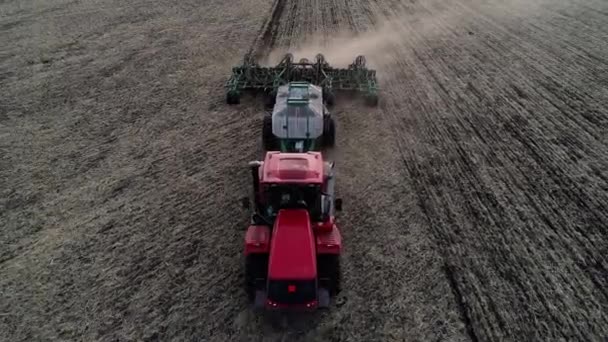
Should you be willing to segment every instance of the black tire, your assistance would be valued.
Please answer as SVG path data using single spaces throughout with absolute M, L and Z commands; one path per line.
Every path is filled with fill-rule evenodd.
M 275 149 L 277 144 L 277 139 L 274 135 L 272 131 L 272 116 L 265 116 L 263 120 L 262 135 L 262 140 L 263 146 L 266 151 L 271 151 Z
M 336 262 L 334 268 L 334 274 L 333 285 L 330 292 L 334 294 L 332 295 L 336 295 L 340 293 L 342 288 L 341 282 L 342 280 L 342 272 L 341 268 L 340 259 L 338 255 L 336 258 Z
M 323 138 L 323 145 L 326 147 L 331 147 L 335 146 L 335 142 L 336 128 L 335 122 L 332 117 L 325 117 L 324 119 Z
M 252 301 L 255 299 L 255 292 L 258 290 L 264 290 L 264 286 L 265 286 L 268 268 L 268 255 L 264 254 L 251 254 L 246 256 L 245 265 L 245 282 L 246 292 L 249 300 Z
M 366 96 L 366 102 L 368 106 L 375 107 L 378 105 L 378 96 L 376 95 L 370 95 Z
M 227 93 L 226 103 L 232 105 L 241 103 L 240 102 L 240 96 L 238 93 L 230 91 L 230 92 Z
M 265 107 L 268 109 L 272 109 L 274 106 L 276 102 L 276 98 L 277 94 L 274 92 L 272 92 L 265 95 Z
M 322 255 L 318 255 L 317 259 L 318 271 L 318 276 L 320 280 L 324 280 L 319 282 L 321 286 L 325 288 L 330 292 L 330 296 L 334 296 L 340 293 L 341 287 L 342 273 L 340 263 L 340 256 L 332 254 L 324 254 Z
M 323 98 L 326 104 L 330 107 L 334 105 L 335 103 L 335 96 L 333 92 L 324 90 L 323 93 Z
M 360 55 L 356 57 L 355 61 L 355 65 L 360 68 L 365 68 L 366 64 L 366 60 L 365 56 L 361 55 Z

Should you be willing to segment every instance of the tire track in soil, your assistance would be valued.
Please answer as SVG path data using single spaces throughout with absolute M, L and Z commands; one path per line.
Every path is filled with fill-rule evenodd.
M 235 318 L 246 305 L 240 287 L 225 286 L 239 281 L 242 224 L 247 222 L 246 214 L 236 207 L 236 193 L 247 193 L 249 182 L 245 164 L 257 155 L 241 141 L 259 141 L 259 132 L 248 130 L 260 109 L 256 107 L 224 109 L 222 85 L 230 64 L 215 57 L 232 56 L 251 42 L 261 22 L 256 15 L 271 3 L 242 1 L 241 6 L 213 0 L 201 4 L 195 1 L 179 3 L 198 10 L 179 11 L 161 2 L 147 1 L 163 15 L 138 26 L 134 35 L 127 23 L 118 29 L 100 30 L 98 24 L 85 27 L 87 37 L 103 37 L 83 42 L 82 54 L 48 64 L 39 72 L 16 69 L 21 75 L 6 90 L 19 112 L 9 112 L 9 122 L 18 133 L 2 137 L 14 149 L 32 147 L 25 153 L 13 153 L 5 171 L 18 191 L 43 193 L 33 211 L 11 211 L 3 229 L 20 232 L 34 220 L 41 221 L 44 228 L 26 240 L 33 240 L 11 260 L 1 263 L 0 340 L 167 340 L 228 339 Z M 36 47 L 42 28 L 49 27 L 49 35 L 61 37 L 65 26 L 76 32 L 81 22 L 41 16 L 29 31 L 37 33 L 23 43 Z M 126 7 L 136 13 L 111 12 L 112 6 L 105 10 L 104 23 L 120 23 L 139 14 L 139 6 Z M 94 9 L 97 1 L 81 1 L 79 7 Z M 92 18 L 65 14 L 86 22 Z M 230 40 L 232 32 L 239 32 L 239 38 Z M 18 51 L 14 41 L 6 47 Z M 95 165 L 82 167 L 95 157 Z M 106 66 L 113 74 L 101 73 Z M 223 13 L 219 25 L 216 14 Z M 217 44 L 229 39 L 233 44 Z M 80 63 L 83 56 L 92 61 Z
M 260 31 L 261 31 L 260 35 L 255 39 L 249 51 L 258 59 L 261 59 L 266 57 L 268 53 L 276 43 L 276 39 L 278 34 L 280 19 L 284 13 L 286 4 L 290 1 L 287 0 L 274 0 L 273 4 L 271 8 L 270 14 L 265 21 Z
M 340 126 L 349 144 L 338 144 L 338 159 L 343 165 L 344 174 L 352 183 L 346 185 L 344 191 L 348 194 L 357 193 L 351 189 L 367 185 L 365 193 L 372 194 L 369 199 L 358 198 L 353 194 L 359 204 L 368 201 L 368 208 L 357 204 L 354 210 L 365 214 L 383 196 L 401 199 L 387 202 L 380 200 L 385 206 L 383 216 L 376 210 L 372 219 L 382 223 L 379 230 L 369 229 L 364 225 L 363 229 L 354 228 L 353 236 L 358 237 L 351 242 L 357 248 L 366 249 L 359 241 L 383 243 L 374 234 L 380 233 L 386 235 L 386 240 L 395 242 L 400 248 L 378 248 L 387 250 L 379 254 L 390 255 L 393 262 L 383 267 L 394 269 L 395 275 L 380 277 L 372 275 L 371 278 L 384 278 L 380 281 L 365 281 L 370 293 L 388 292 L 388 296 L 374 311 L 385 317 L 397 316 L 389 321 L 399 321 L 402 328 L 397 328 L 390 322 L 386 325 L 400 334 L 388 335 L 395 339 L 405 339 L 424 340 L 448 338 L 452 340 L 475 340 L 474 335 L 469 335 L 468 339 L 459 314 L 450 292 L 450 287 L 438 251 L 429 235 L 428 223 L 415 203 L 416 199 L 405 186 L 411 182 L 410 176 L 401 166 L 402 160 L 394 157 L 399 155 L 399 146 L 396 142 L 390 121 L 386 119 L 382 110 L 375 109 L 365 111 L 356 105 L 349 105 L 343 118 L 348 118 L 346 127 Z M 350 6 L 352 17 L 358 16 L 359 20 L 349 20 L 347 26 L 353 32 L 361 33 L 373 27 L 378 17 L 378 7 L 363 2 L 358 6 Z M 374 157 L 372 163 L 383 165 L 383 169 L 370 167 L 364 169 L 360 166 L 366 163 L 355 157 L 360 154 Z M 415 310 L 423 319 L 419 326 L 411 323 L 411 316 L 407 313 Z M 353 219 L 346 218 L 349 226 L 357 227 L 364 219 L 360 214 Z M 398 302 L 400 309 L 398 315 L 390 306 L 388 311 L 383 308 L 387 302 Z M 420 249 L 428 251 L 426 255 L 412 256 L 412 252 Z M 384 182 L 379 179 L 392 178 L 390 185 L 374 187 Z M 374 146 L 382 146 L 384 151 L 380 153 Z M 417 300 L 408 299 L 417 292 Z M 357 254 L 350 257 L 358 261 Z M 400 289 L 387 279 L 392 279 Z M 419 272 L 424 268 L 424 276 Z M 382 339 L 379 335 L 372 338 Z M 366 269 L 378 269 L 372 266 Z
M 36 19 L 42 25 L 23 32 L 50 31 L 22 45 L 33 45 L 66 32 L 86 32 L 77 51 L 50 51 L 66 58 L 24 68 L 13 68 L 4 98 L 11 108 L 4 118 L 16 130 L 3 136 L 15 153 L 8 156 L 5 184 L 19 188 L 4 202 L 5 234 L 17 234 L 7 259 L 2 261 L 0 335 L 10 341 L 39 339 L 236 340 L 602 340 L 608 333 L 606 214 L 602 210 L 608 202 L 607 148 L 606 35 L 602 31 L 608 21 L 606 1 L 582 0 L 556 4 L 532 1 L 530 12 L 496 0 L 448 3 L 426 0 L 409 2 L 390 0 L 241 1 L 240 6 L 215 0 L 204 3 L 181 1 L 179 9 L 150 1 L 155 15 L 143 16 L 136 5 L 102 6 L 86 1 Z M 200 55 L 218 61 L 246 47 L 261 57 L 274 48 L 294 48 L 315 34 L 330 42 L 331 35 L 342 30 L 362 32 L 398 11 L 405 13 L 403 43 L 387 51 L 391 73 L 380 78 L 383 89 L 380 109 L 373 111 L 341 98 L 335 112 L 338 123 L 338 148 L 333 152 L 339 172 L 338 192 L 346 201 L 341 218 L 345 242 L 345 290 L 335 307 L 311 321 L 289 327 L 272 327 L 249 310 L 240 284 L 242 225 L 248 218 L 236 208 L 234 195 L 250 191 L 245 163 L 261 154 L 258 142 L 261 106 L 243 98 L 243 105 L 224 109 L 222 85 L 228 64 L 213 66 Z M 14 55 L 37 57 L 8 41 L 7 48 Z M 106 16 L 100 25 L 82 15 L 101 11 Z M 241 40 L 233 46 L 214 46 L 235 37 Z M 443 22 L 445 12 L 464 20 Z M 26 7 L 18 13 L 22 19 L 33 16 Z
M 527 122 L 553 117 L 536 108 L 534 117 L 526 117 L 524 121 L 512 121 L 523 111 L 517 106 L 528 107 L 536 102 L 518 100 L 519 92 L 503 98 L 500 94 L 509 89 L 502 79 L 537 82 L 532 74 L 514 74 L 511 66 L 498 67 L 491 55 L 477 62 L 466 58 L 474 53 L 493 50 L 501 44 L 488 49 L 473 45 L 460 48 L 464 40 L 457 35 L 422 41 L 410 41 L 405 47 L 416 47 L 412 57 L 403 50 L 394 51 L 395 61 L 404 67 L 382 87 L 397 89 L 383 105 L 384 111 L 405 134 L 394 133 L 403 143 L 404 162 L 412 176 L 421 204 L 434 228 L 438 243 L 447 242 L 444 251 L 446 260 L 452 259 L 453 285 L 465 304 L 464 310 L 475 336 L 484 340 L 516 335 L 520 338 L 540 337 L 574 337 L 593 341 L 606 333 L 599 328 L 605 325 L 606 316 L 600 308 L 606 303 L 604 280 L 595 276 L 582 264 L 571 265 L 572 261 L 587 260 L 593 263 L 599 258 L 599 269 L 605 271 L 605 244 L 600 227 L 606 224 L 599 206 L 593 208 L 589 204 L 606 198 L 605 177 L 595 178 L 604 191 L 581 199 L 581 187 L 575 195 L 568 190 L 575 187 L 567 173 L 555 173 L 565 166 L 581 172 L 565 159 L 557 159 L 560 147 L 548 145 L 542 138 L 560 133 L 557 123 L 541 132 L 526 130 Z M 512 300 L 523 294 L 533 295 L 520 302 L 525 305 L 540 303 L 547 317 L 540 318 L 532 312 L 504 312 L 512 303 L 498 304 L 494 297 L 499 295 Z M 476 225 L 494 233 L 484 237 L 500 237 L 500 244 L 482 242 L 479 250 L 476 234 L 470 235 Z M 480 268 L 466 255 L 472 252 L 487 258 L 486 249 L 499 254 L 488 259 L 490 267 Z M 467 113 L 488 112 L 508 127 L 506 136 L 495 122 Z M 584 205 L 571 211 L 556 206 L 548 211 L 557 217 L 545 215 L 547 204 Z M 500 76 L 491 83 L 476 79 L 494 68 Z M 475 99 L 461 92 L 472 83 L 478 83 Z M 490 281 L 502 280 L 516 288 L 492 288 Z M 403 87 L 403 80 L 426 86 L 424 91 Z M 562 104 L 556 114 L 572 119 L 573 108 L 564 109 Z M 593 170 L 606 168 L 605 160 L 599 159 L 597 167 L 586 171 L 587 177 L 595 177 Z M 549 193 L 534 183 L 540 180 L 552 182 Z M 592 107 L 601 100 L 596 97 L 582 104 L 582 109 Z M 531 64 L 530 57 L 537 55 L 533 51 L 516 62 Z M 594 139 L 577 144 L 605 148 Z M 445 32 L 450 27 L 436 20 L 437 31 Z M 512 243 L 528 236 L 524 249 Z M 562 248 L 570 252 L 570 260 L 556 253 Z M 527 96 L 536 100 L 539 95 L 527 91 L 535 87 L 525 87 Z M 591 137 L 597 136 L 599 127 L 588 127 Z M 598 156 L 590 149 L 583 149 L 582 156 Z M 593 321 L 581 330 L 574 322 Z M 506 175 L 492 172 L 491 168 L 509 170 Z M 481 25 L 475 32 L 496 32 Z M 496 41 L 505 44 L 516 41 L 497 37 Z M 535 209 L 533 213 L 522 211 L 522 204 Z M 484 13 L 470 11 L 479 22 Z M 499 102 L 487 103 L 491 99 L 506 100 L 507 107 Z M 585 222 L 585 213 L 595 218 L 592 222 Z M 563 273 L 551 269 L 554 264 L 560 265 Z M 507 149 L 501 148 L 505 143 L 516 144 Z M 405 94 L 417 95 L 404 102 Z M 496 188 L 497 182 L 504 182 L 499 192 Z M 526 50 L 512 48 L 508 50 L 519 53 Z M 587 255 L 580 258 L 578 250 L 584 251 Z M 475 288 L 475 282 L 483 284 L 481 288 Z M 536 273 L 540 273 L 540 280 L 534 280 Z M 459 9 L 452 8 L 450 13 L 458 13 Z M 572 307 L 586 309 L 580 313 Z M 535 222 L 534 230 L 527 222 Z M 578 244 L 570 247 L 573 238 Z M 458 217 L 463 208 L 466 215 Z M 560 96 L 572 96 L 559 91 Z M 441 151 L 437 157 L 433 149 Z M 578 279 L 582 273 L 587 279 Z M 515 234 L 508 233 L 515 228 Z
M 334 115 L 338 125 L 338 147 L 328 154 L 336 160 L 340 179 L 337 186 L 338 193 L 346 199 L 348 208 L 341 216 L 346 249 L 343 268 L 345 273 L 344 286 L 345 290 L 337 300 L 339 305 L 323 318 L 332 329 L 334 338 L 342 339 L 356 331 L 360 340 L 402 339 L 427 340 L 434 339 L 467 340 L 456 305 L 453 300 L 443 266 L 429 237 L 428 228 L 402 181 L 409 176 L 403 172 L 398 155 L 389 124 L 376 110 L 365 108 L 361 103 L 349 103 L 349 99 L 340 99 Z M 277 47 L 294 48 L 316 35 L 328 42 L 333 33 L 346 31 L 363 32 L 372 25 L 375 18 L 373 11 L 366 3 L 355 3 L 342 0 L 325 0 L 315 3 L 320 8 L 314 8 L 310 2 L 295 1 L 289 6 L 279 6 L 282 15 L 270 14 L 272 19 L 262 35 L 267 37 L 263 49 L 268 52 Z M 299 336 L 293 329 L 281 330 L 262 328 L 267 333 L 278 333 L 282 340 L 289 338 L 314 338 L 320 329 L 312 324 L 306 328 L 309 332 Z M 318 24 L 310 25 L 311 17 L 319 16 L 332 19 L 320 25 L 322 32 L 313 31 Z M 382 145 L 385 151 L 375 151 L 378 145 Z
M 457 311 L 464 326 L 465 333 L 469 340 L 478 342 L 478 338 L 473 327 L 471 318 L 468 312 L 465 297 L 458 286 L 455 273 L 455 268 L 449 260 L 449 255 L 440 248 L 432 247 L 437 250 L 441 256 L 442 262 L 440 266 L 442 271 L 438 278 L 443 278 L 448 285 L 453 295 L 453 303 L 458 309 Z M 389 118 L 388 125 L 392 130 L 390 134 L 393 138 L 397 147 L 397 151 L 396 156 L 400 156 L 399 161 L 405 165 L 404 173 L 402 176 L 406 184 L 416 183 L 415 179 L 419 176 L 418 170 L 411 168 L 405 156 L 405 151 L 408 147 L 403 145 L 401 139 L 401 134 L 403 131 L 396 130 L 394 125 L 396 116 L 390 114 L 401 110 L 397 108 L 389 108 L 382 99 L 380 106 L 379 115 Z M 386 2 L 382 3 L 376 2 L 370 5 L 365 12 L 371 22 L 380 21 L 380 23 L 385 22 L 389 22 L 399 10 L 403 13 L 411 15 L 418 14 L 427 14 L 419 8 L 415 9 L 399 1 L 397 2 Z M 419 192 L 416 201 L 426 221 L 424 225 L 427 232 L 432 232 L 434 219 Z M 380 75 L 383 89 L 382 97 L 387 97 L 390 102 L 391 97 L 396 98 L 402 97 L 404 95 L 396 95 L 391 96 L 384 93 L 387 88 L 394 87 L 398 89 L 398 85 L 385 82 Z M 441 240 L 434 234 L 434 244 Z M 400 51 L 392 51 L 396 55 L 398 60 Z M 426 192 L 422 190 L 422 195 Z
M 546 153 L 547 149 L 541 149 L 538 143 L 530 138 L 535 136 L 531 130 L 528 134 L 522 134 L 514 130 L 509 130 L 514 138 L 521 142 L 523 146 L 530 149 L 533 158 L 539 163 L 550 163 L 549 176 L 556 183 L 566 183 L 565 197 L 579 199 L 575 202 L 581 212 L 585 212 L 591 214 L 594 221 L 601 222 L 606 220 L 600 208 L 605 204 L 601 202 L 598 207 L 590 207 L 589 202 L 601 201 L 605 196 L 590 196 L 585 189 L 572 182 L 566 175 L 574 172 L 574 170 L 560 173 L 564 166 L 569 167 L 568 159 L 556 159 L 551 155 Z M 605 145 L 597 144 L 601 142 L 597 139 L 587 140 L 585 135 L 580 135 L 575 138 L 568 138 L 568 153 L 573 153 L 578 149 L 582 150 L 581 156 L 590 156 L 596 159 L 604 155 Z M 580 234 L 574 240 L 582 241 L 580 247 L 584 250 L 586 245 L 590 245 L 593 251 L 601 250 L 602 246 L 597 243 L 605 239 L 605 233 L 597 230 L 582 230 L 575 225 L 571 225 L 568 221 L 577 221 L 576 217 L 563 218 L 562 224 L 566 224 L 574 231 L 579 230 Z M 538 125 L 541 137 L 557 132 L 565 135 L 572 127 L 560 131 L 559 120 L 553 120 L 553 115 L 547 116 L 548 122 L 542 122 L 543 116 L 532 115 L 524 119 L 527 124 L 536 121 L 541 121 Z M 599 185 L 606 188 L 606 179 L 596 172 L 597 168 L 585 169 L 585 173 L 592 177 L 599 176 Z M 542 102 L 522 103 L 519 99 L 514 102 L 523 109 L 525 113 L 537 112 L 539 108 L 534 108 L 533 112 L 526 107 Z M 573 110 L 567 112 L 558 107 L 565 118 L 572 120 L 572 114 L 577 112 Z M 589 131 L 589 128 L 583 128 L 585 133 L 590 132 L 587 136 L 594 137 L 599 127 L 596 126 L 594 131 Z M 595 99 L 588 100 L 588 106 L 594 106 Z M 561 149 L 560 145 L 552 147 L 553 151 Z M 557 216 L 563 216 L 558 213 L 556 209 L 552 209 Z M 538 92 L 532 91 L 532 96 Z M 556 103 L 550 103 L 554 108 Z M 594 236 L 600 233 L 604 236 Z M 524 78 L 522 76 L 512 78 Z M 592 145 L 595 149 L 589 149 Z M 542 190 L 537 190 L 542 194 Z M 534 89 L 532 86 L 527 88 Z

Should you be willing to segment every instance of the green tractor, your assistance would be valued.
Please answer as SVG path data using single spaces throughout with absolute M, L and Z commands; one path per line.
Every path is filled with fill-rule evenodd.
M 267 107 L 272 108 L 272 112 L 264 118 L 262 137 L 264 149 L 285 152 L 302 152 L 319 150 L 325 147 L 332 147 L 335 143 L 335 123 L 328 109 L 335 103 L 335 92 L 363 93 L 367 104 L 373 106 L 378 104 L 378 89 L 375 70 L 367 69 L 365 57 L 360 55 L 346 68 L 332 68 L 321 54 L 317 55 L 313 63 L 304 58 L 295 64 L 292 54 L 287 54 L 276 67 L 264 67 L 257 64 L 249 54 L 245 58 L 243 64 L 232 69 L 232 75 L 226 84 L 228 104 L 239 104 L 242 92 L 262 92 L 266 94 Z

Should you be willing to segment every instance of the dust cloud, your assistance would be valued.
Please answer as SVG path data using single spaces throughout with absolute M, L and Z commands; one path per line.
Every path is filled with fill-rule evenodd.
M 356 33 L 345 31 L 336 33 L 330 37 L 315 38 L 304 41 L 293 49 L 279 48 L 272 51 L 268 57 L 268 63 L 272 65 L 278 63 L 287 52 L 291 53 L 296 61 L 305 58 L 312 61 L 317 54 L 321 53 L 332 66 L 339 67 L 345 67 L 352 63 L 358 55 L 364 55 L 369 63 L 380 64 L 385 64 L 385 57 L 389 48 L 399 45 L 402 41 L 401 35 L 397 22 L 387 22 L 380 27 L 361 33 Z
M 425 10 L 400 11 L 388 16 L 377 16 L 371 19 L 375 24 L 368 27 L 366 31 L 356 32 L 346 28 L 337 32 L 320 32 L 304 37 L 298 42 L 292 42 L 290 47 L 276 47 L 269 53 L 265 64 L 274 65 L 278 63 L 286 53 L 291 53 L 296 61 L 304 58 L 313 61 L 317 54 L 322 53 L 329 64 L 335 67 L 347 67 L 359 55 L 364 55 L 369 65 L 381 71 L 390 69 L 395 62 L 395 50 L 400 55 L 424 45 L 428 45 L 430 41 L 443 39 L 448 32 L 459 32 L 464 36 L 473 33 L 468 30 L 476 20 L 475 16 L 471 15 L 471 8 L 458 5 L 445 8 L 443 4 L 434 3 L 433 11 Z M 540 12 L 545 0 L 532 4 L 522 0 L 514 0 L 510 3 L 488 6 L 481 4 L 477 4 L 475 9 L 485 12 L 489 18 L 503 18 L 507 16 L 515 20 L 535 15 Z
M 295 49 L 290 51 L 296 60 L 303 58 L 313 60 L 318 53 L 322 53 L 327 61 L 333 66 L 340 67 L 344 67 L 353 62 L 356 56 L 360 55 L 364 55 L 368 61 L 380 62 L 388 49 L 400 43 L 400 36 L 397 32 L 397 25 L 388 23 L 379 28 L 356 35 L 351 32 L 341 32 L 331 38 L 318 39 L 305 42 Z M 273 51 L 269 57 L 271 63 L 275 63 L 279 61 L 287 51 L 282 49 Z
M 272 65 L 278 63 L 287 52 L 292 53 L 296 61 L 305 58 L 312 60 L 319 53 L 323 54 L 328 62 L 334 67 L 346 67 L 359 55 L 364 55 L 368 63 L 374 66 L 385 66 L 393 61 L 391 55 L 394 50 L 404 50 L 416 46 L 423 39 L 429 39 L 445 31 L 446 26 L 454 27 L 463 21 L 463 13 L 453 12 L 435 12 L 432 16 L 421 13 L 409 13 L 405 12 L 395 13 L 389 17 L 385 16 L 373 18 L 374 26 L 369 26 L 366 31 L 356 32 L 346 29 L 337 32 L 313 34 L 307 37 L 303 37 L 300 42 L 294 43 L 289 47 L 279 47 L 270 52 L 267 62 Z

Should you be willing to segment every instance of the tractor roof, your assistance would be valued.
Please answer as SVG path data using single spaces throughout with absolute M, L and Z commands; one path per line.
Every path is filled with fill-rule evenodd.
M 261 177 L 261 182 L 266 183 L 315 183 L 319 184 L 323 183 L 324 167 L 323 157 L 320 152 L 294 153 L 267 152 Z

